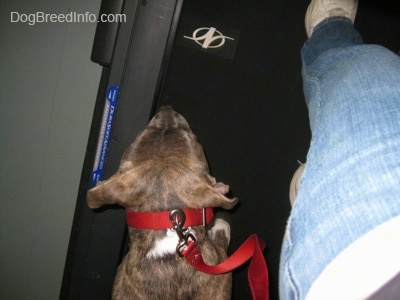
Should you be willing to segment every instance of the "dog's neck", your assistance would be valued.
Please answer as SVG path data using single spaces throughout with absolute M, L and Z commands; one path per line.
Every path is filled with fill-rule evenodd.
M 173 223 L 171 217 L 171 213 L 178 212 L 184 218 L 182 226 L 188 227 L 201 225 L 205 226 L 212 222 L 214 215 L 212 208 L 194 209 L 183 209 L 167 211 L 155 212 L 136 212 L 130 209 L 126 209 L 126 215 L 127 225 L 132 228 L 141 229 L 154 229 L 152 230 L 168 229 L 173 227 Z
M 175 254 L 177 246 L 181 239 L 174 228 L 173 215 L 174 212 L 178 212 L 179 220 L 183 221 L 181 225 L 187 228 L 188 232 L 197 239 L 204 235 L 205 231 L 204 227 L 208 224 L 212 222 L 214 216 L 212 208 L 207 208 L 205 209 L 189 209 L 155 212 L 135 212 L 129 209 L 126 209 L 126 217 L 130 232 L 133 234 L 142 231 L 148 232 L 145 239 L 150 239 L 148 243 L 148 247 L 140 247 L 146 251 L 145 257 L 148 259 L 153 259 L 162 258 L 166 256 Z

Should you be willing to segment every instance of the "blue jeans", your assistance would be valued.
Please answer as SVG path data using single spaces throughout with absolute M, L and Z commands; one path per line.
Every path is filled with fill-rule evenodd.
M 350 20 L 340 17 L 333 17 L 325 20 L 316 27 L 312 36 L 304 45 L 301 52 L 303 71 L 304 92 L 308 108 L 312 138 L 305 169 L 300 182 L 300 189 L 290 215 L 282 248 L 280 271 L 280 299 L 304 299 L 313 283 L 328 264 L 352 243 L 378 226 L 395 217 L 400 215 L 400 57 L 379 45 L 365 45 Z

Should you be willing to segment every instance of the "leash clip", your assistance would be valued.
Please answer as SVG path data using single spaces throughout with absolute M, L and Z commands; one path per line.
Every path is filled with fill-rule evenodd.
M 171 222 L 173 226 L 173 229 L 177 234 L 179 238 L 179 242 L 176 249 L 177 254 L 182 257 L 183 256 L 182 251 L 182 250 L 187 244 L 189 240 L 196 242 L 196 238 L 191 234 L 189 228 L 184 227 L 184 224 L 186 220 L 186 216 L 183 210 L 179 209 L 175 209 L 170 212 L 169 217 Z

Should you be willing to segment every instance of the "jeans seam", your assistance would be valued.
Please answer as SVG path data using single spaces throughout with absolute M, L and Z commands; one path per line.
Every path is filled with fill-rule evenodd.
M 290 259 L 292 255 L 292 248 L 291 225 L 291 220 L 290 217 L 287 225 L 286 236 L 286 241 L 288 245 L 287 248 L 288 252 L 286 257 L 285 266 L 285 276 L 287 279 L 288 284 L 290 285 L 291 289 L 293 292 L 294 300 L 300 299 L 299 298 L 299 294 L 300 294 L 297 287 L 296 281 L 291 271 L 290 264 Z

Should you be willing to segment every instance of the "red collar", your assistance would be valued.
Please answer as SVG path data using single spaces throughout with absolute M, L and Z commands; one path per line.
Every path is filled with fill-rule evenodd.
M 127 225 L 132 228 L 141 229 L 152 229 L 156 230 L 172 228 L 173 226 L 169 216 L 171 211 L 153 212 L 135 212 L 126 208 L 126 215 Z M 187 209 L 181 210 L 185 213 L 186 219 L 184 225 L 186 227 L 202 225 L 204 226 L 212 222 L 214 215 L 213 208 L 197 209 Z
M 213 208 L 206 208 L 204 209 L 190 209 L 176 210 L 157 212 L 136 212 L 126 209 L 127 226 L 138 229 L 153 229 L 153 230 L 174 228 L 177 232 L 180 240 L 177 246 L 177 250 L 178 254 L 184 257 L 195 269 L 208 274 L 223 274 L 232 271 L 243 264 L 248 260 L 253 257 L 250 263 L 248 273 L 248 277 L 253 296 L 253 299 L 265 300 L 269 300 L 269 292 L 268 271 L 262 251 L 265 247 L 265 243 L 255 235 L 248 238 L 240 248 L 224 261 L 217 265 L 211 266 L 204 262 L 202 255 L 196 244 L 196 239 L 190 234 L 180 231 L 186 227 L 209 224 L 213 218 Z M 181 222 L 176 230 L 171 219 L 177 223 Z M 170 214 L 178 219 L 170 218 Z M 174 214 L 177 210 L 178 214 Z

